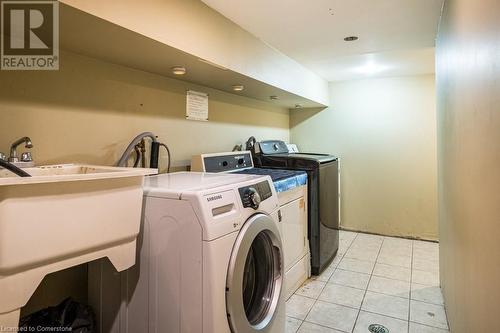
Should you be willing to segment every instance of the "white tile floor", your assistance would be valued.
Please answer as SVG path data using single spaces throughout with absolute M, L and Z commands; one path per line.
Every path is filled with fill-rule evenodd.
M 418 241 L 341 231 L 339 253 L 333 262 L 322 274 L 307 281 L 287 302 L 287 333 L 337 333 L 342 332 L 369 333 L 368 326 L 372 324 L 379 324 L 388 328 L 390 333 L 448 333 L 448 325 L 439 283 L 439 248 L 437 243 Z

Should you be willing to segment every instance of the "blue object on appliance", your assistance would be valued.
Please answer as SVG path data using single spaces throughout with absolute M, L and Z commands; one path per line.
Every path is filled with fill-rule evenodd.
M 233 173 L 245 174 L 269 175 L 273 181 L 276 192 L 284 192 L 303 185 L 307 184 L 307 173 L 303 171 L 299 171 L 280 169 L 249 168 L 251 169 L 240 170 Z

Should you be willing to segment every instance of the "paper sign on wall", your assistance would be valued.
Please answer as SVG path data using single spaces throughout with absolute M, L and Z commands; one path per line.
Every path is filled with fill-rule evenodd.
M 193 120 L 204 121 L 208 121 L 208 94 L 189 90 L 187 92 L 186 115 L 186 119 Z

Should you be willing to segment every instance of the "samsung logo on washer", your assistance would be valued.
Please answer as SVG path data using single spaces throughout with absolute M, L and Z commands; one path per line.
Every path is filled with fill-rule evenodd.
M 222 199 L 222 195 L 220 194 L 218 195 L 216 195 L 209 197 L 206 198 L 208 202 L 214 201 L 216 200 L 220 200 Z

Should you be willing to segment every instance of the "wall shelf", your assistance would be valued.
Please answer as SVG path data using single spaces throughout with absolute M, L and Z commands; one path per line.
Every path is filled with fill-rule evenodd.
M 242 96 L 269 102 L 281 107 L 294 108 L 298 104 L 305 108 L 323 108 L 327 105 L 298 95 L 272 85 L 204 60 L 198 57 L 108 21 L 66 4 L 60 2 L 60 49 L 131 68 L 186 81 Z M 184 66 L 188 72 L 183 76 L 174 75 L 171 68 L 175 66 Z M 239 92 L 233 92 L 232 85 L 243 85 L 245 89 Z M 278 96 L 279 100 L 270 100 L 270 96 Z

